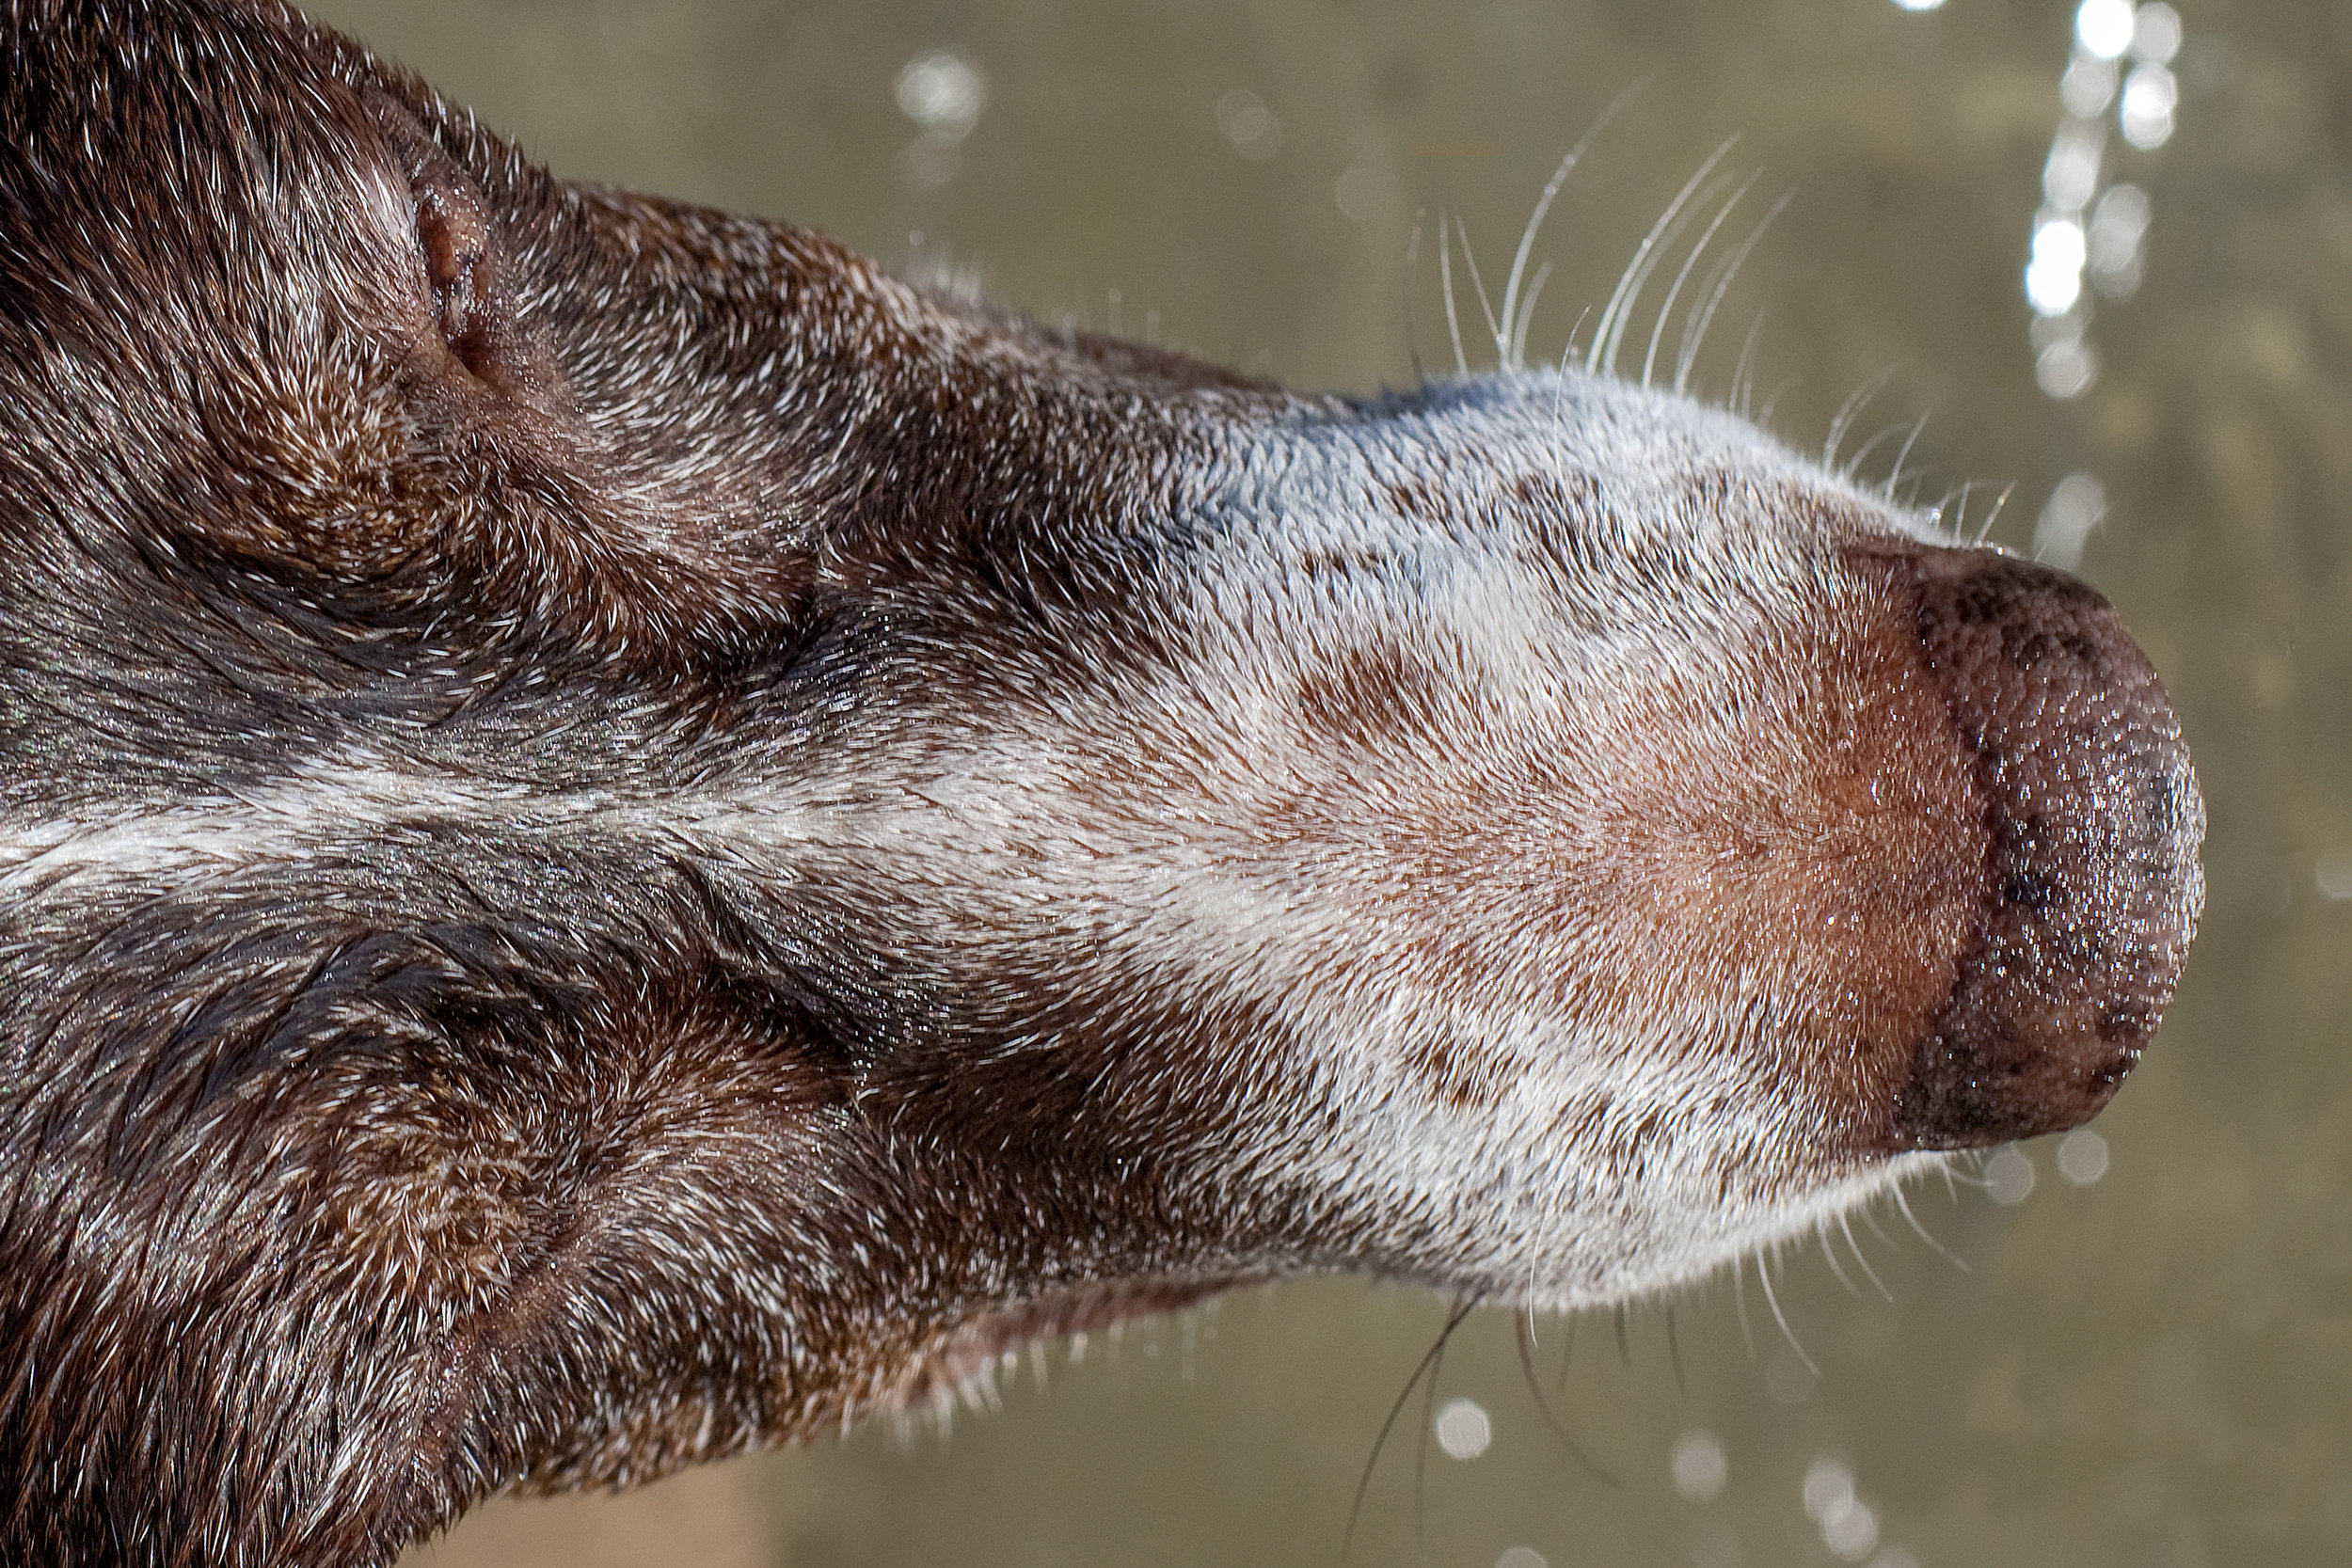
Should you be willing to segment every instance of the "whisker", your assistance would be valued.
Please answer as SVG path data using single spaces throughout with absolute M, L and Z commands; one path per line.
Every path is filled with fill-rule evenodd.
M 1901 1187 L 1896 1187 L 1892 1194 L 1896 1205 L 1912 1229 L 1932 1251 L 1963 1273 L 1974 1273 L 1968 1263 L 1937 1241 L 1917 1219 L 1907 1199 L 1907 1195 Z
M 1942 539 L 1950 540 L 1957 538 L 1957 531 L 1947 521 L 1946 515 L 1957 499 L 1964 504 L 1965 485 L 1956 487 L 1947 485 L 1929 514 L 1929 522 Z
M 1752 1363 L 1757 1354 L 1744 1297 L 1744 1259 L 1734 1257 L 1734 1286 L 1736 1317 L 1747 1356 Z
M 1898 453 L 1894 466 L 1883 491 L 1891 502 L 1894 499 L 1894 493 L 1904 467 L 1930 417 L 1929 412 L 1922 412 Z
M 1966 1185 L 1979 1192 L 1990 1191 L 1991 1181 L 1982 1174 L 1983 1164 L 1980 1159 L 1968 1174 L 1956 1175 L 1947 1171 L 1947 1183 Z
M 1467 230 L 1466 221 L 1457 217 L 1454 222 L 1464 258 L 1465 265 L 1488 330 L 1488 334 L 1497 343 L 1499 352 L 1504 341 L 1504 336 L 1479 271 Z M 1498 363 L 1498 370 L 1506 368 Z
M 1454 1332 L 1460 1327 L 1474 1305 L 1474 1297 L 1458 1297 L 1453 1312 L 1438 1338 L 1424 1387 L 1424 1411 L 1416 1452 L 1413 1500 L 1413 1513 L 1416 1551 L 1426 1558 L 1425 1518 L 1426 1476 L 1429 1449 L 1435 1425 L 1435 1411 L 1444 1353 Z
M 1592 316 L 1592 307 L 1588 304 L 1580 313 L 1572 328 L 1561 357 L 1555 368 L 1557 372 L 1565 378 L 1575 356 L 1575 340 L 1581 330 L 1583 325 Z
M 1686 391 L 1688 378 L 1714 316 L 1751 252 L 1792 198 L 1785 192 L 1767 211 L 1743 242 L 1730 255 L 1706 296 L 1703 309 L 1696 316 L 1695 329 L 1686 324 L 1684 342 L 1678 356 L 1675 390 L 1678 393 Z M 1749 336 L 1751 344 L 1762 318 L 1760 311 Z M 1743 345 L 1741 363 L 1745 365 L 1747 345 Z M 1735 391 L 1739 379 L 1735 373 Z
M 1520 317 L 1511 343 L 1507 368 L 1515 372 L 1523 370 L 1526 339 L 1533 318 L 1536 302 L 1552 270 L 1552 264 L 1549 261 L 1539 265 L 1530 284 Z
M 1554 380 L 1551 391 L 1552 452 L 1555 475 L 1565 484 L 1566 478 L 1566 429 L 1562 409 L 1562 401 L 1566 388 L 1568 364 L 1574 356 L 1574 339 L 1590 313 L 1589 306 L 1579 316 L 1558 363 L 1554 368 Z
M 1628 1308 L 1620 1303 L 1613 1310 L 1613 1315 L 1615 1341 L 1621 1365 L 1629 1370 L 1631 1364 L 1628 1321 Z
M 1534 1344 L 1532 1320 L 1520 1320 L 1517 1344 L 1524 1382 L 1538 1411 L 1555 1437 L 1581 1466 L 1610 1486 L 1618 1488 L 1622 1484 L 1616 1477 L 1597 1463 L 1576 1441 L 1552 1408 L 1539 1386 L 1534 1364 Z
M 1680 240 L 1683 230 L 1720 186 L 1720 182 L 1711 182 L 1685 212 L 1676 217 L 1656 249 L 1640 266 L 1621 312 L 1612 325 L 1604 366 L 1606 373 L 1616 374 L 1617 356 L 1634 323 L 1636 306 L 1649 280 Z
M 1671 1363 L 1679 1401 L 1687 1404 L 1689 1398 L 1682 1358 L 1679 1351 L 1678 1335 L 1674 1307 L 1669 1303 L 1665 1309 L 1665 1329 Z
M 1716 212 L 1684 260 L 1657 312 L 1645 356 L 1642 383 L 1645 388 L 1651 385 L 1652 373 L 1665 327 L 1683 287 L 1730 213 L 1761 177 L 1761 170 L 1757 170 L 1741 182 Z
M 1845 400 L 1832 421 L 1821 457 L 1822 466 L 1834 470 L 1838 467 L 1836 453 L 1852 421 L 1867 404 L 1893 378 L 1898 367 L 1890 366 L 1865 381 Z
M 1735 365 L 1731 403 L 1742 419 L 1749 415 L 1753 388 L 1751 379 L 1754 356 L 1765 318 L 1765 310 L 1759 309 L 1743 341 L 1740 353 Z
M 2004 486 L 1983 526 L 1979 531 L 1975 542 L 1979 547 L 1983 545 L 2014 492 L 2016 486 L 2014 482 Z
M 1356 1488 L 1343 1540 L 1342 1561 L 1348 1558 L 1375 1467 L 1402 1412 L 1424 1376 L 1433 1375 L 1433 1370 L 1441 1359 L 1446 1343 L 1475 1305 L 1475 1298 L 1466 1298 L 1455 1305 L 1436 1340 L 1416 1366 L 1385 1418 Z
M 1514 323 L 1514 309 L 1519 299 L 1519 286 L 1535 240 L 1552 203 L 1569 175 L 1610 122 L 1649 85 L 1655 74 L 1639 79 L 1617 96 L 1604 110 L 1556 167 L 1534 206 L 1520 237 L 1506 281 L 1503 295 L 1502 321 L 1507 326 Z M 1510 334 L 1516 342 L 1523 345 L 1526 328 L 1522 320 Z M 1532 317 L 1534 293 L 1532 289 L 1525 305 L 1526 313 Z M 1498 354 L 1504 347 L 1499 336 Z
M 1409 233 L 1406 254 L 1401 303 L 1404 325 L 1415 387 L 1426 387 L 1427 379 L 1423 363 L 1418 345 L 1417 326 L 1413 306 L 1413 282 L 1423 230 L 1418 219 Z
M 1946 499 L 1939 504 L 1937 511 L 1939 516 L 1947 506 L 1955 507 L 1956 514 L 1948 528 L 1948 536 L 1956 542 L 1963 535 L 1967 509 L 1974 493 L 1979 489 L 1987 487 L 1987 482 L 1969 481 L 1947 492 Z M 1979 543 L 1991 525 L 1989 519 L 1977 536 Z
M 1653 264 L 1651 259 L 1659 245 L 1674 230 L 1686 206 L 1739 139 L 1736 135 L 1727 139 L 1700 166 L 1647 232 L 1606 304 L 1587 364 L 1587 371 L 1614 374 L 1614 357 L 1634 301 Z
M 1441 214 L 1439 220 L 1440 245 L 1440 280 L 1450 337 L 1456 360 L 1457 376 L 1467 377 L 1469 373 L 1466 354 L 1459 323 L 1451 267 L 1452 240 L 1449 220 Z
M 1899 420 L 1882 426 L 1855 451 L 1845 466 L 1845 473 L 1850 479 L 1856 475 L 1872 451 L 1904 429 Z
M 1758 1256 L 1759 1279 L 1774 1317 L 1787 1341 L 1803 1365 L 1817 1378 L 1820 1375 L 1820 1370 L 1795 1337 L 1780 1306 L 1771 1278 L 1769 1258 Z
M 1842 1212 L 1839 1216 L 1840 1228 L 1859 1268 L 1883 1300 L 1892 1305 L 1894 1296 L 1869 1263 L 1853 1234 L 1850 1218 Z
M 1859 1292 L 1845 1273 L 1830 1243 L 1826 1217 L 1816 1219 L 1814 1233 L 1834 1275 L 1851 1296 L 1859 1297 Z

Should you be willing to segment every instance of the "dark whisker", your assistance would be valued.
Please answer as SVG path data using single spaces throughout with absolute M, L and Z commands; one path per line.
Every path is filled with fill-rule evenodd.
M 1434 1386 L 1436 1370 L 1448 1340 L 1474 1308 L 1476 1297 L 1458 1300 L 1430 1349 L 1422 1355 L 1385 1418 L 1359 1481 L 1351 1505 L 1343 1540 L 1342 1560 L 1345 1561 L 1351 1552 L 1353 1537 L 1376 1464 L 1395 1425 L 1415 1390 L 1426 1376 Z
M 1554 1385 L 1554 1392 L 1564 1391 L 1571 1368 L 1579 1318 L 1571 1312 L 1564 1318 L 1564 1346 Z
M 1540 1387 L 1534 1369 L 1533 1338 L 1523 1318 L 1518 1323 L 1517 1347 L 1524 1382 L 1538 1411 L 1555 1437 L 1578 1464 L 1597 1479 L 1613 1488 L 1623 1485 L 1615 1476 L 1597 1464 L 1571 1435 Z

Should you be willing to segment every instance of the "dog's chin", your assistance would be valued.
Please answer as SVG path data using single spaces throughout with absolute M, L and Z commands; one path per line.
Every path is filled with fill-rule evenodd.
M 960 1405 L 993 1403 L 994 1381 L 1010 1362 L 1034 1349 L 1057 1343 L 1081 1349 L 1088 1338 L 1118 1331 L 1135 1321 L 1175 1315 L 1232 1291 L 1274 1283 L 1273 1273 L 1192 1277 L 1148 1277 L 1083 1283 L 979 1310 L 935 1334 L 882 1389 L 880 1405 L 909 1414 L 946 1414 Z M 1541 1270 L 1488 1278 L 1480 1271 L 1433 1275 L 1412 1269 L 1390 1276 L 1412 1279 L 1462 1302 L 1504 1308 L 1566 1313 L 1643 1297 L 1665 1297 L 1695 1288 L 1755 1257 L 1807 1242 L 1848 1214 L 1883 1199 L 1896 1199 L 1906 1181 L 1947 1165 L 1947 1154 L 1915 1152 L 1849 1159 L 1804 1194 L 1773 1204 L 1740 1233 L 1693 1243 L 1643 1279 L 1564 1284 L 1544 1279 Z
M 1262 1276 L 1237 1275 L 1213 1278 L 1147 1278 L 1087 1283 L 986 1309 L 937 1333 L 885 1391 L 883 1404 L 904 1412 L 946 1414 L 960 1404 L 993 1402 L 993 1379 L 1009 1361 L 1034 1348 L 1057 1343 L 1078 1349 L 1089 1336 L 1113 1332 L 1136 1320 L 1168 1316 L 1238 1287 L 1267 1282 Z

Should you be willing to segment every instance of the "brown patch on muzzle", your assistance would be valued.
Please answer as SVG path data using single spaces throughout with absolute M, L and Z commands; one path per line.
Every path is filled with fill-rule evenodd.
M 2101 1109 L 2139 1055 L 2173 990 L 2201 904 L 2202 805 L 2181 731 L 2154 671 L 2102 595 L 2064 574 L 2019 560 L 1960 549 L 1928 549 L 1896 567 L 1911 580 L 1920 648 L 1974 763 L 1986 817 L 1985 897 L 1950 994 L 1915 1046 L 1909 1080 L 1897 1094 L 1887 1139 L 1897 1148 L 1974 1148 L 2078 1125 Z

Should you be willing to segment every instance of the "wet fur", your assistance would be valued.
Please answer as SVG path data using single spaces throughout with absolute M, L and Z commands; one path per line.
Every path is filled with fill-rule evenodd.
M 497 1488 L 631 1481 L 936 1393 L 1002 1346 L 1299 1271 L 1368 1270 L 1486 1297 L 1567 1307 L 1656 1290 L 1817 1222 L 1931 1155 L 2088 1117 L 2153 1031 L 2195 918 L 2201 808 L 2160 687 L 2093 594 L 2053 574 L 1947 546 L 1924 522 L 1681 397 L 1584 374 L 1474 378 L 1369 402 L 1299 397 L 1154 351 L 1059 332 L 898 281 L 811 233 L 553 180 L 412 79 L 267 3 L 10 3 L 0 23 L 0 1561 L 376 1564 Z

